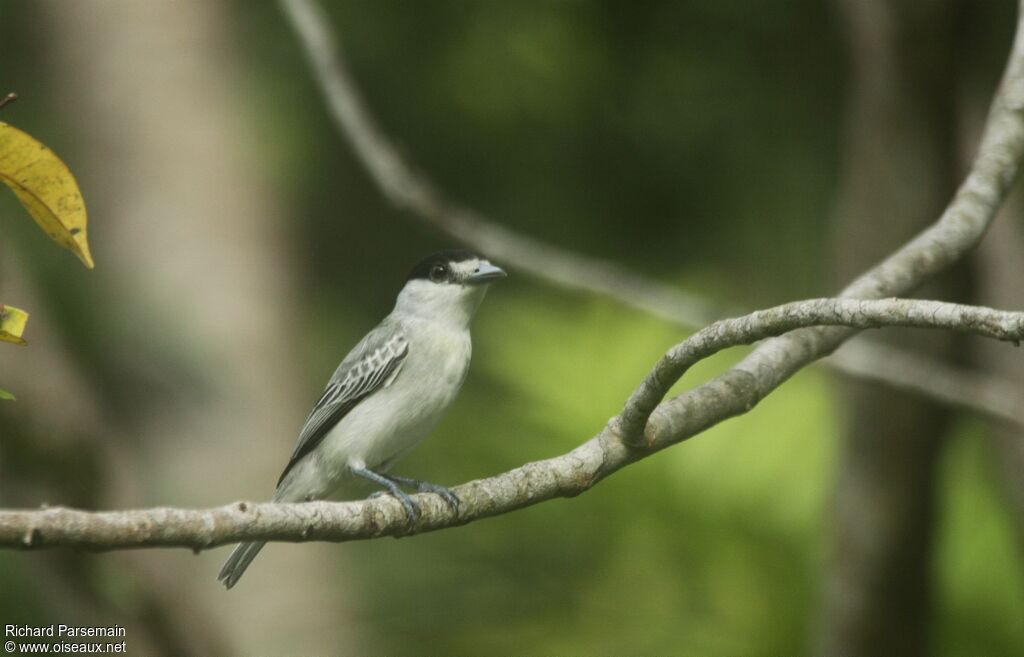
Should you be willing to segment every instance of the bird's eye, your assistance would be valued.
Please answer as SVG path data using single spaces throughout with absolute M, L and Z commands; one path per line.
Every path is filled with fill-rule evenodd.
M 436 283 L 444 282 L 447 274 L 447 268 L 443 265 L 439 264 L 433 266 L 429 271 L 430 280 Z

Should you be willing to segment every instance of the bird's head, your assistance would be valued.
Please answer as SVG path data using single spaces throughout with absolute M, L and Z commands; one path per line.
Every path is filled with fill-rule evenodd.
M 492 264 L 484 257 L 474 252 L 463 250 L 445 250 L 433 254 L 420 261 L 410 272 L 396 304 L 396 311 L 437 321 L 449 322 L 459 326 L 468 326 L 485 294 L 489 284 L 507 275 L 504 270 Z

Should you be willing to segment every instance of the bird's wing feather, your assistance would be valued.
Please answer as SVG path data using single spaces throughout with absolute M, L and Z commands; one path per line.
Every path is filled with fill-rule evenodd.
M 294 451 L 278 482 L 279 486 L 287 474 L 297 462 L 316 447 L 337 423 L 349 413 L 359 402 L 375 392 L 390 385 L 397 376 L 409 350 L 409 345 L 403 334 L 390 325 L 383 324 L 368 334 L 345 358 L 332 377 L 323 394 L 311 411 L 302 429 Z

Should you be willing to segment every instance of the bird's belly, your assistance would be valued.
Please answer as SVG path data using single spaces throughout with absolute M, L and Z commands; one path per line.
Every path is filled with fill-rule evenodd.
M 319 450 L 321 471 L 328 475 L 329 480 L 340 483 L 346 478 L 348 466 L 375 469 L 388 462 L 392 462 L 417 445 L 433 428 L 443 416 L 457 395 L 467 372 L 469 361 L 469 335 L 463 340 L 437 343 L 433 353 L 426 350 L 416 353 L 414 343 L 410 348 L 410 354 L 392 385 L 376 392 L 362 401 L 329 432 Z

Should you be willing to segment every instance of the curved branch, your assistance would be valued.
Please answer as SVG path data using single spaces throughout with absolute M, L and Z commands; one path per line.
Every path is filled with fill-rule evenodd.
M 1024 147 L 1024 11 L 1019 10 L 1015 37 L 1006 70 L 990 109 L 978 151 L 968 175 L 938 221 L 878 265 L 861 275 L 842 292 L 842 297 L 873 298 L 904 294 L 960 259 L 979 242 L 998 211 L 1017 175 Z M 857 331 L 845 328 L 814 328 L 801 330 L 765 343 L 728 372 L 700 387 L 661 404 L 652 412 L 645 428 L 646 441 L 653 446 L 664 447 L 692 436 L 727 418 L 747 411 L 802 367 L 830 353 Z
M 207 510 L 163 508 L 127 511 L 91 512 L 62 508 L 0 511 L 0 546 L 22 548 L 66 546 L 97 550 L 139 547 L 190 547 L 197 550 L 245 540 L 290 541 L 344 541 L 409 534 L 403 507 L 393 498 L 385 497 L 357 502 L 284 504 L 243 502 Z M 618 424 L 628 433 L 640 426 L 660 398 L 691 365 L 723 349 L 751 343 L 803 327 L 824 325 L 862 329 L 889 326 L 948 329 L 1016 343 L 1024 338 L 1024 312 L 1008 312 L 941 302 L 899 299 L 876 300 L 820 299 L 792 303 L 711 324 L 668 351 L 630 398 Z M 628 448 L 609 428 L 570 452 L 544 461 L 533 462 L 491 478 L 473 481 L 453 489 L 462 502 L 456 514 L 436 495 L 418 495 L 422 513 L 411 531 L 417 533 L 442 529 L 529 506 L 551 498 L 578 495 L 617 470 L 665 446 L 651 436 L 645 449 Z
M 334 122 L 385 198 L 398 207 L 412 210 L 413 216 L 446 234 L 535 277 L 572 290 L 598 294 L 661 319 L 688 327 L 699 327 L 735 311 L 706 298 L 602 260 L 584 256 L 520 234 L 488 220 L 479 213 L 449 200 L 428 178 L 408 163 L 377 125 L 351 75 L 322 9 L 312 0 L 280 0 L 285 13 L 299 38 Z M 1024 408 L 1002 402 L 1019 396 L 1018 388 L 1010 381 L 957 369 L 935 360 L 905 352 L 893 354 L 895 348 L 859 342 L 820 364 L 856 377 L 873 379 L 899 388 L 911 390 L 942 402 L 967 407 L 995 418 L 1024 426 Z M 882 352 L 899 358 L 879 358 Z M 913 362 L 921 369 L 902 367 Z
M 1019 343 L 1021 332 L 1024 328 L 1020 321 L 1024 314 L 942 302 L 895 299 L 878 301 L 840 298 L 795 302 L 760 311 L 735 319 L 722 320 L 703 329 L 673 348 L 663 357 L 631 396 L 619 418 L 618 430 L 627 442 L 638 444 L 649 417 L 671 387 L 691 366 L 726 347 L 753 342 L 810 326 L 838 326 L 856 329 L 878 328 L 882 326 L 899 326 L 919 328 L 941 328 Z M 647 437 L 648 444 L 653 443 L 653 437 Z
M 612 263 L 589 257 L 516 233 L 489 221 L 479 214 L 448 199 L 424 176 L 408 164 L 388 137 L 378 128 L 357 88 L 337 47 L 337 40 L 321 7 L 313 0 L 280 0 L 283 10 L 299 37 L 335 123 L 384 196 L 397 207 L 411 210 L 419 218 L 439 230 L 499 260 L 512 264 L 522 271 L 569 289 L 600 294 L 666 320 L 692 326 L 701 326 L 721 317 L 721 310 L 704 298 L 627 270 Z

